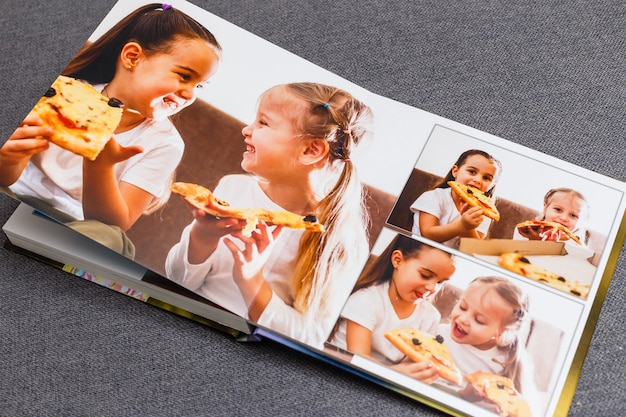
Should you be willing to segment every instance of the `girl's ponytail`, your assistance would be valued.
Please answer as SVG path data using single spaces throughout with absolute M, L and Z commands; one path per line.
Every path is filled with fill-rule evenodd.
M 354 279 L 363 266 L 369 253 L 368 231 L 369 217 L 365 205 L 365 192 L 355 167 L 350 158 L 359 144 L 371 134 L 372 113 L 370 108 L 345 91 L 338 88 L 316 83 L 293 83 L 286 86 L 288 90 L 309 104 L 309 112 L 297 122 L 303 138 L 323 138 L 329 143 L 329 152 L 326 163 L 327 170 L 335 174 L 335 180 L 329 190 L 324 190 L 316 212 L 318 218 L 328 229 L 322 234 L 306 232 L 300 241 L 299 252 L 294 279 L 295 296 L 294 307 L 312 320 L 321 319 L 338 313 L 342 303 L 338 300 L 348 297 L 354 283 Z

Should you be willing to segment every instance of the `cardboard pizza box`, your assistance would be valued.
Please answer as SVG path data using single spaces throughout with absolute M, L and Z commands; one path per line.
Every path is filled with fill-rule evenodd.
M 524 254 L 532 263 L 559 274 L 565 278 L 585 284 L 591 284 L 597 268 L 587 259 L 577 253 L 568 254 L 563 242 L 526 241 L 522 240 L 498 239 L 485 240 L 468 238 L 461 238 L 460 245 L 460 250 L 490 263 L 498 265 L 499 255 L 505 252 L 519 252 Z
M 459 250 L 465 253 L 473 255 L 487 255 L 498 256 L 502 253 L 507 252 L 518 252 L 527 255 L 566 255 L 567 253 L 563 242 L 534 241 L 528 240 L 496 239 L 487 239 L 461 238 Z

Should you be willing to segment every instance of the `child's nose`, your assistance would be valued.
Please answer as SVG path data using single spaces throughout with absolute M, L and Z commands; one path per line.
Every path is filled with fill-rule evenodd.
M 464 313 L 462 313 L 458 316 L 457 321 L 465 325 L 468 323 L 468 315 Z
M 247 125 L 242 128 L 242 133 L 244 137 L 248 137 L 250 135 L 251 131 L 251 126 L 249 125 Z
M 184 99 L 185 100 L 191 100 L 195 98 L 195 90 L 193 86 L 189 86 L 187 87 L 181 88 L 178 93 L 178 96 Z

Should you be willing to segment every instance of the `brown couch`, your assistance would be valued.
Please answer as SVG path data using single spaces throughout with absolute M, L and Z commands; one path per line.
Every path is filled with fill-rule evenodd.
M 411 205 L 422 193 L 435 187 L 442 181 L 442 177 L 415 168 L 411 174 L 389 217 L 388 223 L 406 231 L 411 231 L 413 222 L 413 213 L 408 209 Z M 512 239 L 514 228 L 517 223 L 537 217 L 540 212 L 510 200 L 498 197 L 496 201 L 496 205 L 501 215 L 501 219 L 497 222 L 493 222 L 487 235 L 491 239 Z M 605 246 L 606 237 L 597 231 L 589 231 L 588 246 L 597 253 L 601 252 Z
M 185 152 L 176 174 L 176 180 L 197 183 L 211 189 L 215 187 L 222 176 L 234 173 L 243 173 L 240 164 L 245 147 L 241 131 L 246 124 L 203 101 L 198 100 L 175 116 L 173 120 L 185 142 Z M 178 196 L 173 195 L 164 207 L 150 215 L 141 217 L 127 233 L 136 248 L 135 260 L 157 273 L 164 274 L 164 262 L 169 249 L 177 242 L 183 229 L 192 219 L 190 211 Z M 395 200 L 394 196 L 372 187 L 365 185 L 368 196 L 367 204 L 372 220 L 369 232 L 372 241 L 382 228 Z

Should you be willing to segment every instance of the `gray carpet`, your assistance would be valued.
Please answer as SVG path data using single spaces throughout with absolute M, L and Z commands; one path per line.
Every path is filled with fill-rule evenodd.
M 626 5 L 622 0 L 574 1 L 391 1 L 213 0 L 194 3 L 372 91 L 533 148 L 620 180 L 626 180 L 626 49 L 625 45 Z M 0 250 L 0 358 L 0 414 L 10 416 L 104 416 L 285 415 L 436 416 L 442 413 L 274 343 L 238 344 L 227 336 L 5 250 Z M 0 18 L 2 78 L 0 82 L 0 136 L 4 141 L 112 6 L 113 0 L 90 2 L 68 0 L 4 2 Z M 626 257 L 623 249 L 585 362 L 569 416 L 626 416 L 626 312 Z M 0 195 L 0 223 L 4 223 L 17 203 Z

